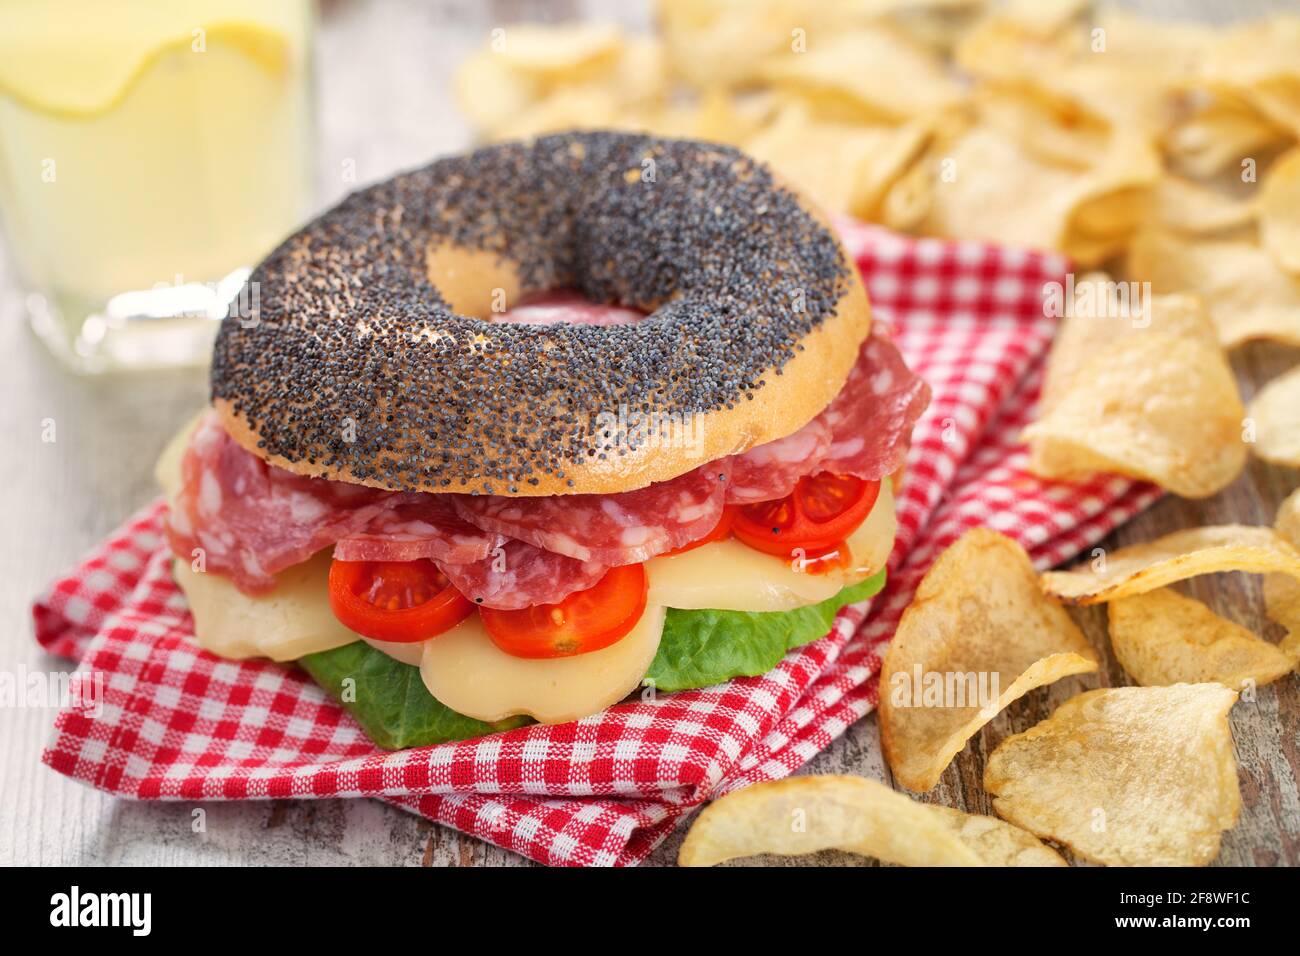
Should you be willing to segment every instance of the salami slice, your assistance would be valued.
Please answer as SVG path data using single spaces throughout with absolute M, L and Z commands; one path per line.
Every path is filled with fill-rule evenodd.
M 346 561 L 409 561 L 423 558 L 463 564 L 482 560 L 504 540 L 501 536 L 483 531 L 461 518 L 447 495 L 413 493 L 404 495 L 384 511 L 372 518 L 362 531 L 341 538 L 335 546 L 334 557 Z
M 438 562 L 439 567 L 457 590 L 474 602 L 484 606 L 509 610 L 541 604 L 558 603 L 571 593 L 594 586 L 609 568 L 594 562 L 584 562 L 538 548 L 518 540 L 506 540 L 484 558 L 468 563 Z
M 226 432 L 214 411 L 200 420 L 181 462 L 182 486 L 169 510 L 167 532 L 173 552 L 186 559 L 198 557 L 194 549 L 200 549 L 205 570 L 227 573 L 241 589 L 254 592 L 274 587 L 276 572 L 300 562 L 344 536 L 360 530 L 390 506 L 393 493 L 350 484 L 300 476 L 273 467 L 241 447 Z
M 763 444 L 732 458 L 732 480 L 726 495 L 727 503 L 744 504 L 781 498 L 791 493 L 800 478 L 809 473 L 808 469 L 821 461 L 831 447 L 833 434 L 828 423 L 820 414 L 802 428 L 787 437 Z
M 629 492 L 604 495 L 573 495 L 531 498 L 456 495 L 456 508 L 465 519 L 486 531 L 496 532 L 580 561 L 593 561 L 608 566 L 638 563 L 701 538 L 715 528 L 720 519 L 730 475 L 730 460 L 715 461 L 671 480 Z
M 513 308 L 496 317 L 495 321 L 532 325 L 580 324 L 601 326 L 635 324 L 645 318 L 645 313 L 632 308 L 597 304 L 591 302 L 576 291 L 562 290 L 539 294 L 525 299 Z
M 733 479 L 726 496 L 729 503 L 744 504 L 788 496 L 802 476 L 824 471 L 876 480 L 896 471 L 904 462 L 914 424 L 929 403 L 930 389 L 926 383 L 909 370 L 882 324 L 877 321 L 841 391 L 824 411 L 791 436 L 758 446 L 732 459 Z
M 894 472 L 904 463 L 915 423 L 930 402 L 930 387 L 909 369 L 882 324 L 876 322 L 842 390 L 821 415 L 831 428 L 832 443 L 816 470 L 851 475 L 873 481 Z

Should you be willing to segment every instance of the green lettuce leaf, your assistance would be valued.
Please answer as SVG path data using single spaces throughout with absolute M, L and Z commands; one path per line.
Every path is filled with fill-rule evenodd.
M 337 648 L 305 656 L 297 662 L 354 717 L 377 746 L 392 750 L 443 743 L 485 736 L 531 723 L 530 717 L 520 716 L 490 723 L 464 716 L 442 704 L 427 691 L 417 667 L 402 663 L 360 641 Z M 354 693 L 344 694 L 344 681 L 349 678 L 355 681 Z
M 668 609 L 661 643 L 645 680 L 659 691 L 670 692 L 714 685 L 738 676 L 754 676 L 771 670 L 789 650 L 825 636 L 840 608 L 875 595 L 884 586 L 884 570 L 816 605 L 780 612 L 752 612 Z M 417 668 L 397 661 L 361 641 L 304 657 L 297 662 L 353 716 L 378 747 L 400 749 L 480 737 L 526 725 L 532 719 L 520 716 L 490 723 L 461 715 L 437 701 L 425 688 Z M 345 680 L 351 678 L 356 684 L 345 698 Z
M 713 685 L 738 676 L 755 676 L 773 669 L 789 650 L 827 635 L 839 609 L 877 594 L 885 583 L 884 570 L 818 604 L 781 612 L 753 612 L 669 609 L 659 649 L 645 680 L 659 691 L 670 692 Z

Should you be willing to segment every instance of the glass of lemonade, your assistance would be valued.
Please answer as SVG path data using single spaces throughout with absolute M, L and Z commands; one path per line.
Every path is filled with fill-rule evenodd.
M 312 202 L 313 81 L 310 66 L 314 11 L 309 0 L 0 0 L 0 212 L 7 246 L 26 289 L 32 326 L 60 357 L 81 373 L 191 365 L 206 361 L 218 320 L 231 311 L 249 309 L 248 269 L 300 222 Z

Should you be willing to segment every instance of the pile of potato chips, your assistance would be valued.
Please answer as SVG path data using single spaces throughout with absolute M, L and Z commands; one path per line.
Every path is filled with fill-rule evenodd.
M 1093 559 L 1077 569 L 1037 574 L 1019 544 L 986 527 L 970 530 L 938 557 L 921 582 L 888 648 L 880 675 L 879 716 L 883 751 L 896 781 L 912 791 L 930 791 L 953 759 L 984 726 L 1026 692 L 1069 676 L 1096 673 L 1099 657 L 1061 605 L 1109 602 L 1111 643 L 1118 662 L 1139 686 L 1095 689 L 1073 696 L 1037 725 L 1003 740 L 985 760 L 983 783 L 999 820 L 914 801 L 874 781 L 849 777 L 798 777 L 739 790 L 716 801 L 696 821 L 679 852 L 682 865 L 707 865 L 762 853 L 793 855 L 834 848 L 904 865 L 1001 866 L 1060 866 L 1064 861 L 1040 839 L 1069 847 L 1078 858 L 1110 865 L 1206 865 L 1218 855 L 1222 833 L 1236 824 L 1241 802 L 1228 713 L 1238 698 L 1297 669 L 1300 657 L 1300 500 L 1298 491 L 1280 509 L 1276 529 L 1232 525 L 1190 529 Z M 1265 572 L 1269 614 L 1289 631 L 1277 646 L 1166 586 L 1195 575 L 1223 571 Z
M 1205 320 L 1103 343 L 1093 334 L 1072 389 L 1055 369 L 1060 401 L 1031 432 L 1032 471 L 1067 481 L 1102 470 L 1143 478 L 1186 497 L 1213 494 L 1236 478 L 1252 445 L 1267 461 L 1300 466 L 1300 379 L 1292 376 L 1245 412 L 1214 338 L 1227 350 L 1253 338 L 1300 344 L 1300 16 L 1279 16 L 1227 26 L 1149 19 L 1076 0 L 848 0 L 657 0 L 657 33 L 637 36 L 605 24 L 505 25 L 461 67 L 458 100 L 487 141 L 574 128 L 625 128 L 732 143 L 770 164 L 828 210 L 921 235 L 983 240 L 1066 253 L 1079 267 L 1107 269 L 1091 280 L 1137 287 L 1158 297 L 1154 312 L 1203 310 Z M 1128 376 L 1158 358 L 1135 388 Z M 1186 382 L 1198 382 L 1195 395 L 1182 395 Z
M 1226 28 L 1147 19 L 1115 10 L 1094 11 L 1082 0 L 1029 0 L 987 5 L 981 0 L 863 0 L 835 4 L 808 0 L 658 0 L 658 34 L 646 37 L 595 24 L 503 26 L 461 69 L 457 90 L 464 111 L 490 141 L 577 127 L 630 128 L 730 142 L 770 162 L 828 209 L 924 234 L 977 238 L 1065 252 L 1087 267 L 1127 252 L 1141 231 L 1180 243 L 1209 239 L 1229 244 L 1234 267 L 1274 281 L 1300 269 L 1300 17 L 1277 17 Z M 1241 319 L 1224 338 L 1300 335 L 1300 304 L 1279 286 L 1248 323 Z M 1172 269 L 1158 284 L 1185 285 Z

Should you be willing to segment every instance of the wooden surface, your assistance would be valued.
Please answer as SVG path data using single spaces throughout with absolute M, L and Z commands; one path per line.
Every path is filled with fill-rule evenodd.
M 0 271 L 0 433 L 7 451 L 5 541 L 0 556 L 0 670 L 64 670 L 67 663 L 41 654 L 32 642 L 28 606 L 43 585 L 156 493 L 149 471 L 165 440 L 206 398 L 205 378 L 196 372 L 100 381 L 72 379 L 59 370 L 28 332 L 13 271 Z M 137 803 L 109 797 L 48 770 L 37 761 L 53 718 L 53 710 L 0 709 L 0 864 L 282 864 L 517 865 L 522 858 L 372 800 L 208 803 L 205 835 L 190 830 L 192 804 Z M 330 2 L 318 47 L 320 122 L 319 168 L 322 203 L 346 193 L 339 170 L 351 159 L 362 183 L 465 145 L 469 136 L 451 104 L 447 81 L 458 59 L 496 23 L 558 11 L 593 12 L 638 26 L 647 18 L 640 5 L 529 2 L 465 3 Z M 1238 703 L 1232 715 L 1243 800 L 1242 820 L 1224 839 L 1220 865 L 1300 864 L 1300 679 L 1293 675 L 1259 691 L 1256 703 Z M 985 756 L 1003 737 L 1033 725 L 1082 688 L 1127 682 L 1108 652 L 1103 609 L 1088 609 L 1075 616 L 1108 662 L 1101 676 L 1087 680 L 1069 679 L 1033 692 L 1000 715 L 975 738 L 925 799 L 986 814 L 991 811 L 980 784 Z M 1300 474 L 1254 462 L 1227 491 L 1202 503 L 1166 498 L 1102 543 L 1110 549 L 1186 526 L 1227 522 L 1269 524 L 1279 501 L 1300 482 Z M 1258 577 L 1220 575 L 1191 582 L 1190 591 L 1222 614 L 1274 639 L 1277 629 L 1263 618 Z M 856 725 L 800 772 L 850 773 L 888 780 L 873 715 Z M 1264 382 L 1300 361 L 1300 352 L 1255 345 L 1233 356 L 1245 400 Z M 652 865 L 673 862 L 681 831 L 653 854 Z M 793 863 L 860 864 L 858 857 L 828 853 Z M 1223 9 L 1212 4 L 1153 3 L 1146 7 L 1206 10 L 1221 20 Z M 42 419 L 57 421 L 58 442 L 41 443 Z

